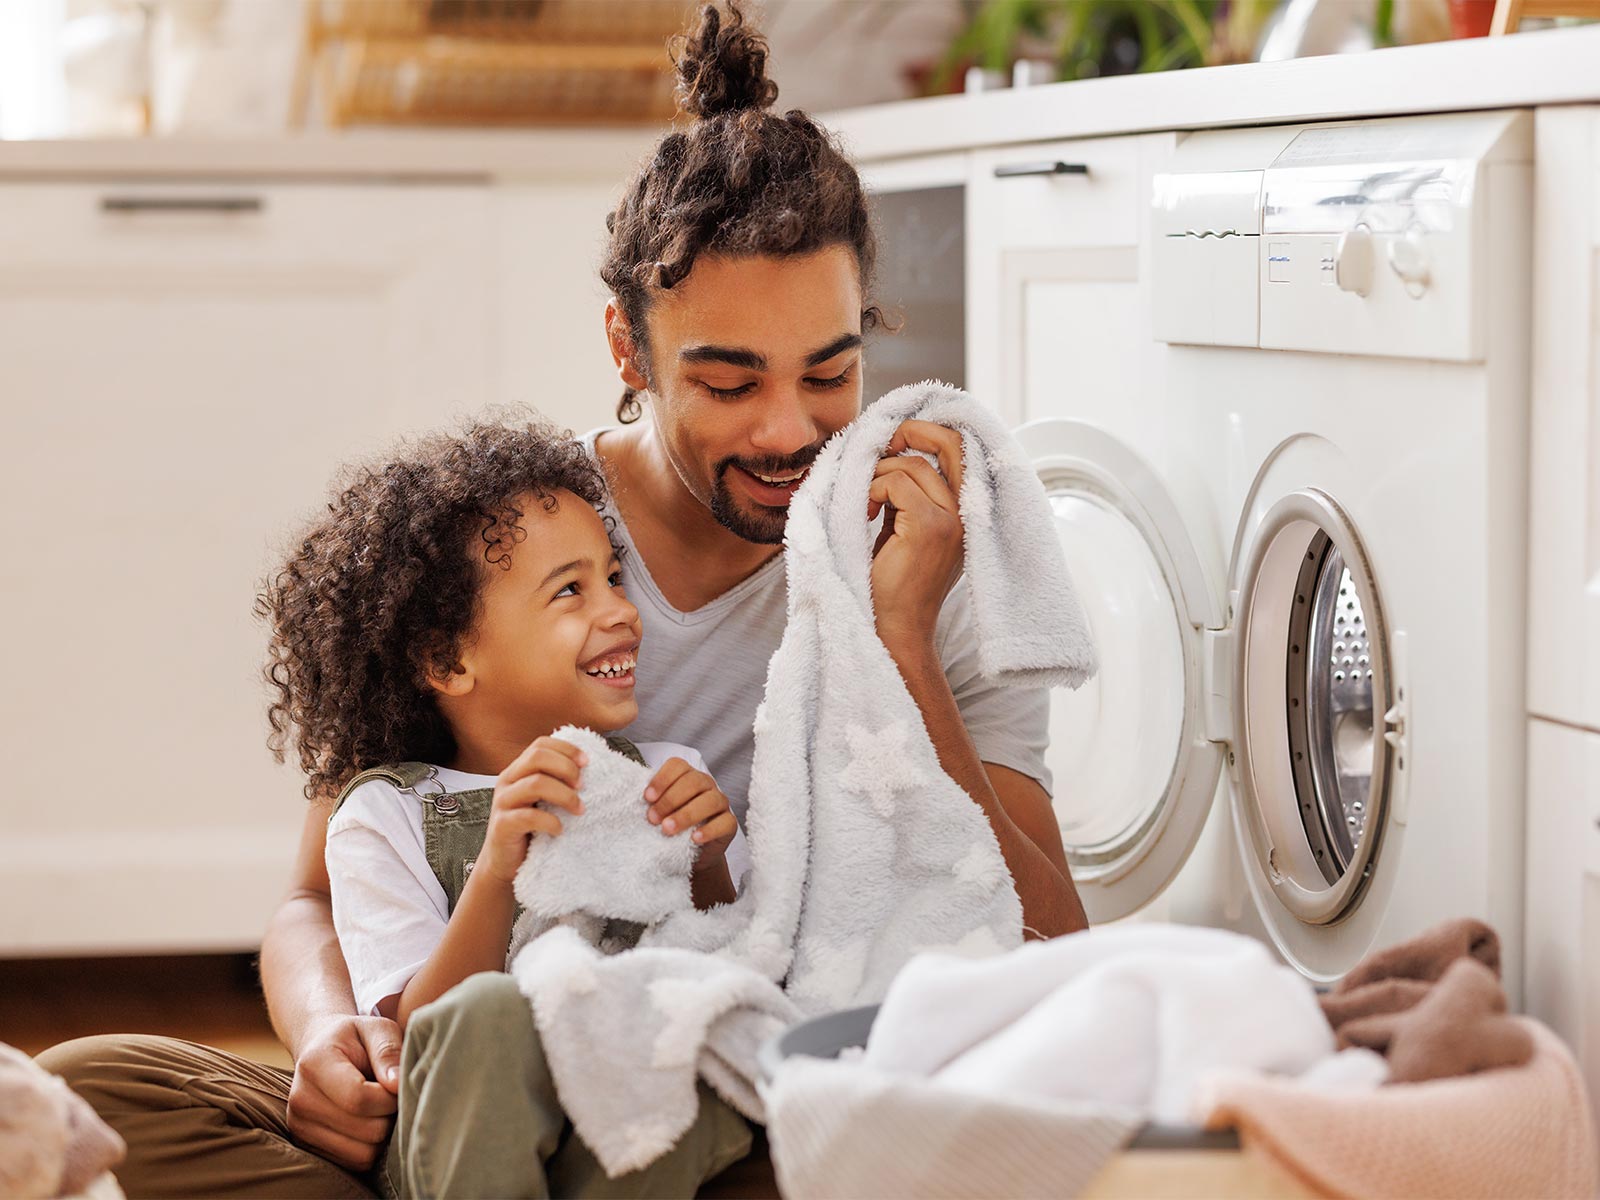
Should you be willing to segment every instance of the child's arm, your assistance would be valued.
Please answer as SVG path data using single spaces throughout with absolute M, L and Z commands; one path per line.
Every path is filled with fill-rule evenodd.
M 577 791 L 581 767 L 588 762 L 586 753 L 568 743 L 544 736 L 530 745 L 497 779 L 485 843 L 449 921 L 444 937 L 398 997 L 394 1018 L 403 1030 L 413 1013 L 475 973 L 503 970 L 515 912 L 512 882 L 525 857 L 530 837 L 537 834 L 555 837 L 563 831 L 557 814 L 534 806 L 541 803 L 579 814 L 583 806 Z
M 662 764 L 645 791 L 648 819 L 670 837 L 692 829 L 691 838 L 699 847 L 691 877 L 691 895 L 696 908 L 704 910 L 737 898 L 724 855 L 738 827 L 725 796 L 708 773 L 694 769 L 684 759 L 674 757 Z

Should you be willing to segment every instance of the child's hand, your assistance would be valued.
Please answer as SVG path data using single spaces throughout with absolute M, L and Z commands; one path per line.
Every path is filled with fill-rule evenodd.
M 650 803 L 646 818 L 653 824 L 659 824 L 666 835 L 671 836 L 692 829 L 691 839 L 701 847 L 695 864 L 697 871 L 721 861 L 738 827 L 726 796 L 717 788 L 711 776 L 693 768 L 681 758 L 670 758 L 659 768 L 644 793 L 645 800 Z
M 484 848 L 475 870 L 487 870 L 497 879 L 510 884 L 525 858 L 530 837 L 537 834 L 555 837 L 563 833 L 561 819 L 553 812 L 533 806 L 540 804 L 565 809 L 575 815 L 584 810 L 577 790 L 581 767 L 589 762 L 587 754 L 570 743 L 543 736 L 528 746 L 497 778 Z

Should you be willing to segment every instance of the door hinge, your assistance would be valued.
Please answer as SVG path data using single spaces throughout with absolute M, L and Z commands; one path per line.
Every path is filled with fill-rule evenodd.
M 1409 710 L 1411 701 L 1407 667 L 1407 634 L 1403 631 L 1395 631 L 1390 640 L 1391 651 L 1389 661 L 1391 692 L 1395 700 L 1384 714 L 1382 737 L 1392 751 L 1392 772 L 1389 790 L 1391 820 L 1403 826 L 1408 816 L 1410 763 L 1409 744 Z

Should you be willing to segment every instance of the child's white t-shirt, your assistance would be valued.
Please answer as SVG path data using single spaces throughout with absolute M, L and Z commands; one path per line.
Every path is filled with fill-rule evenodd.
M 348 967 L 358 1012 L 374 1014 L 385 999 L 400 994 L 442 941 L 450 915 L 447 897 L 425 856 L 422 803 L 382 780 L 371 780 L 356 788 L 340 807 L 329 825 L 326 853 L 335 929 Z M 664 741 L 637 745 L 646 764 L 654 770 L 672 757 L 682 758 L 697 770 L 706 771 L 704 760 L 697 750 Z M 468 773 L 437 767 L 441 786 L 452 792 L 494 787 L 495 776 Z M 749 867 L 749 853 L 742 831 L 737 832 L 725 855 L 735 885 Z M 640 820 L 645 820 L 645 805 L 641 802 Z

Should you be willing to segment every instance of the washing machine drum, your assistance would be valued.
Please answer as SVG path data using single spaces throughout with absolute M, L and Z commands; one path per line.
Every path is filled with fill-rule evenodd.
M 1354 525 L 1332 497 L 1312 487 L 1295 488 L 1269 505 L 1254 493 L 1235 553 L 1236 620 L 1216 601 L 1185 523 L 1154 471 L 1127 447 L 1099 429 L 1068 421 L 1046 421 L 1019 430 L 1048 493 L 1061 543 L 1099 648 L 1101 673 L 1081 690 L 1052 693 L 1049 760 L 1055 783 L 1054 801 L 1070 866 L 1092 922 L 1126 916 L 1157 897 L 1183 865 L 1198 837 L 1226 766 L 1240 845 L 1268 924 L 1319 927 L 1344 920 L 1363 903 L 1383 837 L 1390 768 L 1390 677 L 1381 607 L 1370 564 Z M 1309 964 L 1312 974 L 1338 974 L 1336 967 Z

